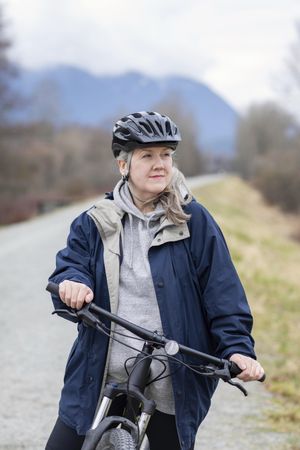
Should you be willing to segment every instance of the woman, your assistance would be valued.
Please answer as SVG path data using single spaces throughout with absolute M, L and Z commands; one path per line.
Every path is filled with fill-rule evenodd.
M 142 112 L 129 115 L 119 120 L 114 127 L 112 146 L 122 178 L 111 193 L 88 211 L 80 215 L 73 223 L 66 248 L 57 254 L 57 268 L 49 280 L 59 283 L 60 298 L 53 296 L 54 306 L 80 309 L 84 303 L 94 302 L 144 327 L 159 331 L 181 343 L 235 362 L 243 371 L 238 377 L 244 381 L 257 380 L 263 375 L 263 369 L 255 359 L 251 334 L 252 318 L 242 286 L 233 265 L 221 231 L 211 216 L 191 195 L 180 172 L 173 166 L 173 156 L 178 143 L 181 139 L 178 128 L 170 118 L 155 112 Z M 79 324 L 79 333 L 70 354 L 67 365 L 57 421 L 47 444 L 47 449 L 80 449 L 86 432 L 90 427 L 104 382 L 110 379 L 124 380 L 123 362 L 132 355 L 129 349 L 114 342 L 109 347 L 108 338 Z M 152 418 L 147 432 L 152 450 L 192 450 L 197 429 L 207 413 L 216 384 L 214 380 L 196 376 L 190 371 L 183 369 L 173 372 L 171 376 L 149 386 L 150 394 L 157 404 L 157 410 Z M 154 377 L 160 370 L 159 363 L 154 368 Z

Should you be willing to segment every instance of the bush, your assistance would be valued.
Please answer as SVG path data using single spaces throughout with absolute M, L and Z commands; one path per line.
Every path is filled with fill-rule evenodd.
M 0 132 L 0 209 L 0 224 L 5 224 L 27 219 L 34 215 L 72 201 L 94 195 L 111 189 L 118 177 L 117 172 L 113 172 L 113 157 L 110 148 L 110 139 L 109 134 L 100 129 L 72 127 L 57 129 L 48 124 L 37 124 L 20 127 L 8 127 Z
M 255 178 L 255 184 L 270 203 L 279 205 L 282 210 L 289 212 L 300 212 L 300 169 L 300 152 L 296 151 L 287 151 L 285 152 L 272 154 L 272 158 L 269 158 L 260 169 Z
M 300 126 L 296 119 L 289 113 L 275 103 L 266 103 L 259 105 L 255 105 L 251 107 L 246 115 L 241 119 L 237 134 L 237 153 L 235 163 L 236 170 L 240 173 L 242 177 L 254 183 L 270 203 L 278 205 L 285 211 L 298 213 L 300 210 Z

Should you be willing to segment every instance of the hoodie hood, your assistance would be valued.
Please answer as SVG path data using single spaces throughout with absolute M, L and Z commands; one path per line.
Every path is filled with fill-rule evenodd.
M 133 216 L 139 219 L 148 223 L 152 221 L 156 221 L 160 219 L 165 216 L 165 212 L 163 208 L 162 208 L 160 204 L 157 205 L 154 211 L 145 214 L 137 208 L 133 201 L 128 182 L 120 180 L 115 187 L 113 193 L 114 201 L 118 207 L 130 216 Z
M 159 203 L 155 210 L 145 214 L 136 207 L 133 201 L 127 181 L 120 180 L 117 184 L 113 192 L 114 200 L 116 206 L 126 213 L 125 218 L 124 231 L 122 237 L 123 243 L 123 247 L 127 249 L 129 260 L 129 267 L 132 269 L 133 265 L 134 249 L 136 245 L 147 248 L 147 252 L 156 233 L 161 227 L 161 222 L 164 222 L 165 216 L 165 212 Z

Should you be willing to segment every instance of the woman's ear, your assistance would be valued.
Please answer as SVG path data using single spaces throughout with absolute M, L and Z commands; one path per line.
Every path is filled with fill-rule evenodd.
M 127 173 L 127 162 L 124 160 L 117 160 L 118 165 L 119 169 L 120 172 L 122 176 L 125 176 Z

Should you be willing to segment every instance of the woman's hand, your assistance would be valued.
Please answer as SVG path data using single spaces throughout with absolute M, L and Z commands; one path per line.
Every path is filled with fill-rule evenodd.
M 253 381 L 261 379 L 264 374 L 264 370 L 258 361 L 244 355 L 238 354 L 233 354 L 228 360 L 235 362 L 242 371 L 237 377 L 243 381 Z
M 93 300 L 94 296 L 93 291 L 89 287 L 84 284 L 72 281 L 66 280 L 59 284 L 59 294 L 62 301 L 68 306 L 72 308 L 77 310 L 81 309 L 84 303 L 89 303 Z

